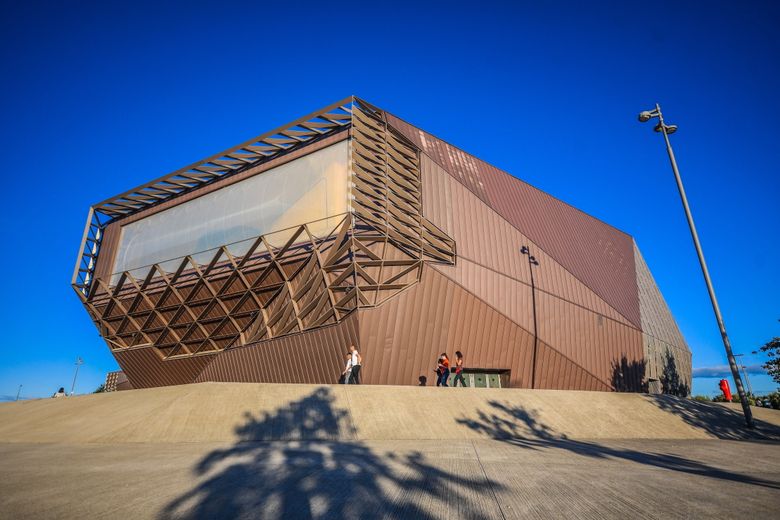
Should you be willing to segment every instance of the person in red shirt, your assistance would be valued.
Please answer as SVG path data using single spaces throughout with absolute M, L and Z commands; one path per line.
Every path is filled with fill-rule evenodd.
M 450 363 L 446 353 L 442 353 L 438 360 L 436 372 L 438 374 L 436 386 L 441 386 L 448 387 L 447 381 L 449 376 L 450 371 L 449 367 Z

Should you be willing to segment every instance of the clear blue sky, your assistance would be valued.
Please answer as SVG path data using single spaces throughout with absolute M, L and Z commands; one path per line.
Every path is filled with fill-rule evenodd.
M 92 391 L 116 365 L 69 285 L 88 206 L 354 93 L 388 110 L 635 236 L 692 350 L 695 368 L 725 365 L 725 357 L 660 137 L 636 121 L 637 112 L 661 102 L 668 120 L 681 126 L 673 141 L 735 350 L 748 353 L 780 331 L 779 217 L 780 111 L 780 2 L 598 2 L 586 9 L 564 2 L 468 3 L 441 2 L 429 7 L 420 1 L 408 4 L 290 3 L 122 3 L 4 2 L 0 16 L 0 93 L 3 161 L 2 264 L 0 395 L 14 395 L 20 383 L 23 396 L 42 396 L 70 383 L 77 354 L 85 359 L 76 392 Z M 695 379 L 695 393 L 713 393 L 717 379 Z M 768 376 L 752 375 L 755 390 L 775 389 Z

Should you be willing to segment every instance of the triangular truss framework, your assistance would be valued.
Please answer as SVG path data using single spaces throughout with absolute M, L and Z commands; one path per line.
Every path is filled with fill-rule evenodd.
M 154 347 L 164 359 L 215 353 L 225 349 L 308 330 L 339 322 L 358 307 L 375 307 L 420 280 L 424 261 L 455 264 L 455 242 L 423 216 L 419 149 L 387 125 L 383 112 L 356 98 L 351 103 L 328 107 L 326 112 L 293 124 L 305 130 L 285 128 L 262 140 L 280 152 L 263 149 L 266 158 L 346 126 L 350 128 L 352 204 L 350 213 L 328 219 L 335 224 L 324 238 L 311 234 L 309 223 L 250 239 L 251 245 L 239 255 L 232 244 L 148 267 L 143 273 L 125 272 L 109 279 L 92 279 L 106 217 L 118 218 L 141 210 L 161 200 L 159 179 L 132 192 L 156 194 L 142 197 L 122 195 L 92 208 L 73 285 L 104 338 L 114 350 Z M 232 161 L 208 159 L 194 170 L 208 170 L 212 181 L 225 175 L 248 145 L 242 145 L 219 156 L 233 157 Z M 184 183 L 181 192 L 197 188 L 208 182 L 205 176 L 195 184 Z M 220 176 L 206 163 L 221 165 Z

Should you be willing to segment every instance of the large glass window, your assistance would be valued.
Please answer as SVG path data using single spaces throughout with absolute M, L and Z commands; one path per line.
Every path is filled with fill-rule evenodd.
M 315 234 L 326 234 L 335 221 L 327 218 L 348 212 L 348 141 L 342 141 L 262 173 L 124 226 L 114 266 L 113 273 L 131 270 L 206 250 L 310 222 L 318 221 L 309 228 Z

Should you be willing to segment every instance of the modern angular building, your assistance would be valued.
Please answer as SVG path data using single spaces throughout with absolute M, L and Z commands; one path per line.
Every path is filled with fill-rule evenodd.
M 414 385 L 423 377 L 431 381 L 438 354 L 463 351 L 472 385 L 686 393 L 690 386 L 691 354 L 632 237 L 366 102 L 351 97 L 221 153 L 94 205 L 90 210 L 72 284 L 133 388 L 207 381 L 333 383 L 339 378 L 348 345 L 355 344 L 364 356 L 364 383 Z

